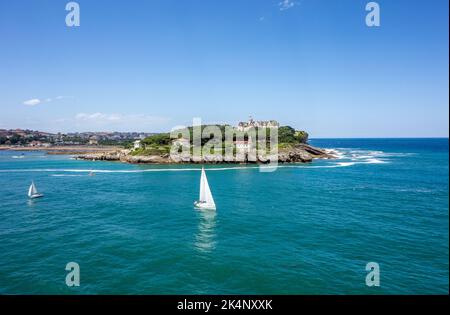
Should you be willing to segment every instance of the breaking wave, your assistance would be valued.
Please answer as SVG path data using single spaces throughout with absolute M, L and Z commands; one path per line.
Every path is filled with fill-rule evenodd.
M 349 166 L 359 164 L 385 164 L 391 162 L 391 158 L 398 157 L 402 157 L 414 155 L 416 153 L 387 153 L 383 151 L 375 150 L 363 150 L 344 148 L 334 148 L 332 149 L 326 149 L 326 152 L 334 156 L 339 160 L 343 160 L 343 162 L 339 162 L 337 163 L 343 166 Z

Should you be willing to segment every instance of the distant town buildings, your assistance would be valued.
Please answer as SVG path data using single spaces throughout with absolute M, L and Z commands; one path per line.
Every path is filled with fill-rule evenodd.
M 256 121 L 250 116 L 248 121 L 246 122 L 239 122 L 238 126 L 237 127 L 238 131 L 248 131 L 249 129 L 258 127 L 259 128 L 277 128 L 279 127 L 279 123 L 275 120 L 263 121 Z
M 38 141 L 31 141 L 29 144 L 29 146 L 36 147 L 42 146 L 42 142 Z
M 130 142 L 142 139 L 155 134 L 153 133 L 123 132 L 92 132 L 58 133 L 50 133 L 25 129 L 0 129 L 0 145 L 40 146 L 61 145 L 80 145 L 89 144 L 93 145 L 100 144 L 111 144 L 123 142 Z
M 93 137 L 90 137 L 89 141 L 89 145 L 98 145 L 98 141 L 96 136 L 91 136 Z

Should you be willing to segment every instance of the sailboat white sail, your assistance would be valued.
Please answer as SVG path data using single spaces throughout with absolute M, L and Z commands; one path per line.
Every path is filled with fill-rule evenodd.
M 29 188 L 28 193 L 28 197 L 32 199 L 36 198 L 43 197 L 43 194 L 38 193 L 37 189 L 34 183 L 35 182 L 32 182 Z
M 215 210 L 216 206 L 209 186 L 205 171 L 203 167 L 202 168 L 200 182 L 200 189 L 199 200 L 194 203 L 196 207 L 203 209 L 210 209 Z

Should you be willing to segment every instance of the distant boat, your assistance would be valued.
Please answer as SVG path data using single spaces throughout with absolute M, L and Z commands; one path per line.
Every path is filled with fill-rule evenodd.
M 200 187 L 200 191 L 199 200 L 194 202 L 195 207 L 199 208 L 200 209 L 205 209 L 216 210 L 216 206 L 209 186 L 206 175 L 204 167 L 203 166 L 201 172 Z
M 37 189 L 34 183 L 35 182 L 32 182 L 29 188 L 28 195 L 29 198 L 33 199 L 43 197 L 43 194 L 38 193 Z

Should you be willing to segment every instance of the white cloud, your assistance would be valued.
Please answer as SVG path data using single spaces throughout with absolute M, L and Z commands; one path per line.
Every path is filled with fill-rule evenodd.
M 79 113 L 74 117 L 78 120 L 85 121 L 104 122 L 112 121 L 116 121 L 120 120 L 120 116 L 116 114 L 105 114 L 98 112 L 96 113 L 89 114 L 83 113 Z
M 278 7 L 279 5 L 279 10 L 282 11 L 287 10 L 295 6 L 296 3 L 292 0 L 284 0 L 280 2 L 279 1 Z
M 57 100 L 68 99 L 75 98 L 72 96 L 56 96 L 54 99 Z
M 41 103 L 41 100 L 36 98 L 34 99 L 32 99 L 24 101 L 23 104 L 29 106 L 35 106 Z
M 166 123 L 169 119 L 161 117 L 147 115 L 137 114 L 127 114 L 129 115 L 115 113 L 109 114 L 98 112 L 95 113 L 80 113 L 76 114 L 75 119 L 76 121 L 84 123 L 102 125 L 117 125 L 140 124 L 159 124 Z
M 53 101 L 66 99 L 69 98 L 73 98 L 70 96 L 57 96 L 53 98 L 46 98 L 42 100 L 37 98 L 32 99 L 24 101 L 23 104 L 26 105 L 31 106 L 35 106 L 42 103 L 49 103 Z

